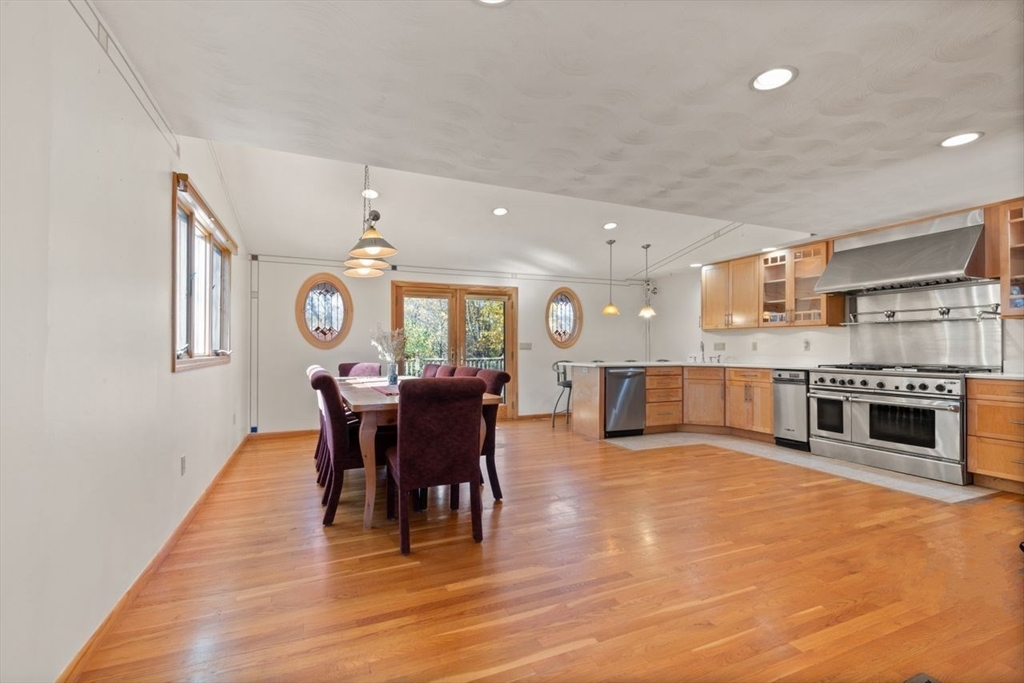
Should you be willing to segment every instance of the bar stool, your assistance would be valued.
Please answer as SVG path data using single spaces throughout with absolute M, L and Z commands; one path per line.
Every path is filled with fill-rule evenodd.
M 564 411 L 566 416 L 566 423 L 568 423 L 570 414 L 572 386 L 572 380 L 567 378 L 567 367 L 563 364 L 571 362 L 567 360 L 561 360 L 553 363 L 552 369 L 556 374 L 556 383 L 561 389 L 553 408 L 551 421 L 552 427 L 554 427 L 555 417 L 558 413 L 558 405 L 564 393 L 568 388 L 568 395 Z

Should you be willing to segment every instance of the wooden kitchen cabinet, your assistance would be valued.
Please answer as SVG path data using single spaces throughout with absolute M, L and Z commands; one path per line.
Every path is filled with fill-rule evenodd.
M 841 295 L 824 295 L 815 293 L 814 289 L 828 262 L 830 245 L 826 240 L 804 246 L 779 250 L 765 254 L 760 257 L 759 323 L 760 327 L 781 327 L 835 325 L 841 324 L 845 311 L 845 298 Z
M 725 368 L 687 367 L 684 370 L 683 395 L 683 403 L 684 423 L 692 425 L 725 426 Z
M 999 249 L 1001 297 L 1001 317 L 1024 317 L 1024 201 L 1020 200 L 993 207 L 996 217 L 996 224 L 999 235 Z
M 706 330 L 747 328 L 758 327 L 758 262 L 755 256 L 722 263 L 702 267 L 702 328 Z
M 1024 382 L 1017 380 L 989 379 L 967 379 L 967 429 L 968 433 L 967 454 L 968 470 L 976 475 L 980 475 L 978 483 L 1024 493 L 1024 412 Z M 994 480 L 981 480 L 988 477 Z
M 764 369 L 729 368 L 727 372 L 726 391 L 726 425 L 736 429 L 769 434 L 773 433 L 773 405 L 771 379 L 771 370 Z
M 649 427 L 678 425 L 683 423 L 683 385 L 682 366 L 659 366 L 646 368 L 646 414 L 645 425 Z

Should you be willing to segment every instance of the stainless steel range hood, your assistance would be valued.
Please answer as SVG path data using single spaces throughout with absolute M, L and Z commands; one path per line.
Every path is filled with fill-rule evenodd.
M 984 225 L 975 225 L 968 227 L 857 247 L 835 252 L 813 290 L 817 293 L 852 292 L 913 287 L 957 282 L 984 278 L 984 248 L 978 248 Z

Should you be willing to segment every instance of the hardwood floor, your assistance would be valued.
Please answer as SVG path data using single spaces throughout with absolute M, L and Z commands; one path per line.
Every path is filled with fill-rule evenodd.
M 1024 502 L 1008 492 L 954 506 L 711 446 L 632 451 L 572 436 L 565 425 L 540 422 L 499 423 L 498 464 L 506 501 L 498 505 L 484 489 L 484 543 L 472 543 L 467 494 L 458 513 L 450 512 L 442 492 L 431 492 L 430 508 L 412 519 L 412 555 L 399 555 L 397 523 L 385 519 L 382 484 L 372 530 L 362 529 L 362 474 L 348 472 L 335 526 L 323 529 L 312 455 L 316 437 L 268 438 L 248 443 L 158 570 L 116 620 L 82 669 L 81 680 L 313 680 L 792 681 L 901 681 L 923 671 L 943 681 L 1024 681 L 1024 556 L 1017 547 L 1024 536 Z

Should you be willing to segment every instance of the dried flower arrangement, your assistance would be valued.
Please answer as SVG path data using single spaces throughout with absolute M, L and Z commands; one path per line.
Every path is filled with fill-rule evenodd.
M 397 363 L 403 360 L 405 356 L 406 340 L 404 329 L 400 328 L 392 331 L 387 330 L 378 324 L 375 330 L 371 331 L 371 343 L 378 351 L 380 358 L 388 363 Z

